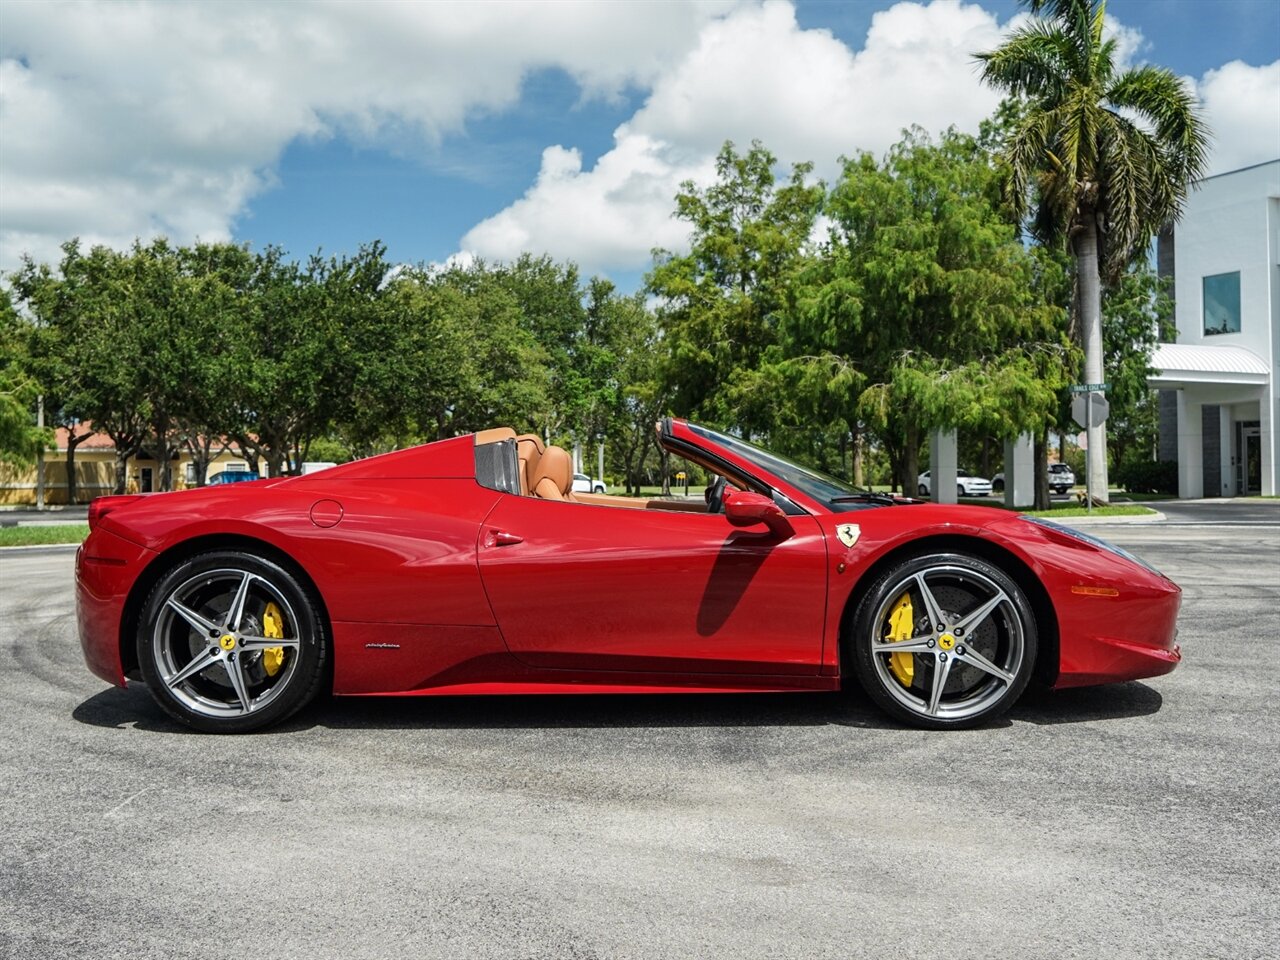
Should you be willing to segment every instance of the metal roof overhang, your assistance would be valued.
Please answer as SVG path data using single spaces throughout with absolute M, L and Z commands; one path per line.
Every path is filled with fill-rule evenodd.
M 1242 347 L 1182 344 L 1159 344 L 1150 361 L 1157 372 L 1147 381 L 1155 389 L 1177 389 L 1196 386 L 1238 388 L 1259 387 L 1267 385 L 1270 379 L 1270 372 L 1265 362 L 1254 353 Z

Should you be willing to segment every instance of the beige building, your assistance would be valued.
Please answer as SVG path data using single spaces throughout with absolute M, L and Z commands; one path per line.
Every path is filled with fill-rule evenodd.
M 76 428 L 76 436 L 90 435 L 78 443 L 74 457 L 78 503 L 85 504 L 95 497 L 111 494 L 115 490 L 116 452 L 114 442 L 105 434 L 93 432 L 90 426 L 82 425 Z M 16 465 L 0 462 L 0 505 L 36 505 L 39 472 L 35 465 Z M 54 448 L 46 450 L 44 456 L 44 503 L 50 506 L 67 505 L 67 482 L 66 459 L 68 430 L 57 428 Z M 160 481 L 160 463 L 144 454 L 128 461 L 126 492 L 147 492 L 157 489 Z M 209 478 L 225 470 L 244 471 L 250 468 L 238 447 L 233 446 L 211 461 L 208 471 Z M 184 448 L 176 457 L 173 464 L 175 487 L 179 489 L 195 485 L 195 473 L 190 454 Z

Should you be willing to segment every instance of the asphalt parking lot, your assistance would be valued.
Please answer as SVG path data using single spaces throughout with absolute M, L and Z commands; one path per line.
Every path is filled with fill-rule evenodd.
M 109 689 L 85 671 L 75 635 L 69 550 L 55 549 L 0 555 L 0 816 L 0 957 L 531 957 L 1256 958 L 1280 956 L 1280 709 L 1277 704 L 1280 621 L 1280 500 L 1239 505 L 1172 505 L 1164 522 L 1089 527 L 1156 563 L 1184 587 L 1181 668 L 1153 681 L 1029 697 L 998 725 L 956 734 L 927 733 L 890 726 L 858 695 L 599 698 L 579 697 L 333 701 L 314 706 L 282 730 L 237 739 L 188 734 L 167 720 L 142 689 Z

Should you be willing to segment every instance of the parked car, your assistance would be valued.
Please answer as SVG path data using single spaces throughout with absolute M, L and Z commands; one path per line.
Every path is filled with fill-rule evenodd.
M 594 480 L 585 474 L 575 473 L 573 475 L 572 492 L 593 493 L 601 494 L 606 493 L 606 486 L 602 481 Z
M 249 470 L 224 470 L 207 479 L 207 485 L 219 485 L 255 481 L 262 478 L 256 473 Z
M 1049 464 L 1048 472 L 1049 486 L 1052 492 L 1060 495 L 1068 492 L 1075 484 L 1074 473 L 1068 465 L 1060 463 Z M 991 480 L 992 488 L 997 494 L 1003 492 L 1005 485 L 1003 472 L 996 474 Z
M 1066 463 L 1051 463 L 1048 468 L 1049 472 L 1050 487 L 1055 493 L 1065 493 L 1076 485 L 1076 480 L 1073 470 Z
M 957 471 L 957 495 L 962 496 L 975 497 L 988 496 L 992 491 L 992 483 L 987 479 L 975 476 L 962 469 Z M 918 476 L 918 494 L 926 497 L 931 495 L 930 471 L 926 471 Z
M 76 621 L 89 670 L 111 684 L 144 682 L 164 712 L 199 731 L 239 733 L 279 723 L 319 695 L 828 691 L 860 683 L 870 699 L 900 721 L 931 728 L 972 727 L 1006 711 L 1032 682 L 1058 688 L 1138 679 L 1169 673 L 1181 660 L 1176 638 L 1180 588 L 1142 560 L 1093 536 L 1045 520 L 973 505 L 940 505 L 860 490 L 742 440 L 684 420 L 668 418 L 657 424 L 660 448 L 704 466 L 714 476 L 705 498 L 634 498 L 573 492 L 572 457 L 561 447 L 523 450 L 509 426 L 358 460 L 310 475 L 261 480 L 234 498 L 210 489 L 96 498 L 88 511 L 89 533 L 76 559 Z

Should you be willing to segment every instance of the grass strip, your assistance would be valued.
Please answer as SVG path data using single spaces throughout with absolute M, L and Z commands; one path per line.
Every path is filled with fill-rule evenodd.
M 87 522 L 78 524 L 39 525 L 0 527 L 0 547 L 79 543 L 83 541 L 89 532 Z
M 1030 516 L 1052 518 L 1093 516 L 1094 517 L 1131 516 L 1156 515 L 1157 511 L 1147 507 L 1135 504 L 1125 505 L 1112 505 L 1104 507 L 1094 507 L 1091 512 L 1084 506 L 1072 504 L 1064 505 L 1049 510 L 1037 511 L 1028 510 L 1020 511 Z

